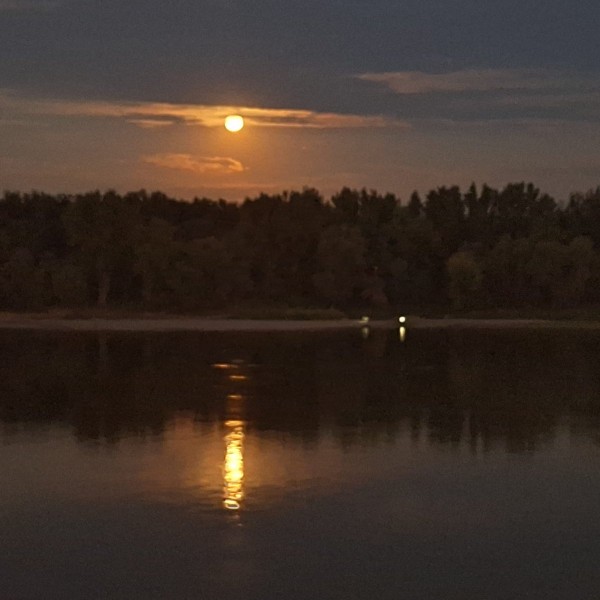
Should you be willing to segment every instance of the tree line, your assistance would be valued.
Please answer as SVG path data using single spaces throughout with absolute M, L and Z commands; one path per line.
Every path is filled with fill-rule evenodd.
M 272 195 L 262 194 L 238 204 L 201 198 L 189 202 L 171 198 L 160 192 L 137 191 L 121 195 L 113 191 L 69 195 L 5 192 L 0 199 L 0 310 L 38 310 L 50 307 L 114 306 L 155 310 L 198 311 L 247 304 L 342 308 L 451 306 L 455 309 L 541 307 L 567 308 L 600 302 L 600 188 L 583 193 L 573 193 L 562 205 L 530 183 L 510 183 L 502 189 L 473 185 L 465 191 L 456 186 L 436 188 L 422 197 L 415 192 L 405 204 L 396 195 L 344 188 L 327 200 L 313 188 Z

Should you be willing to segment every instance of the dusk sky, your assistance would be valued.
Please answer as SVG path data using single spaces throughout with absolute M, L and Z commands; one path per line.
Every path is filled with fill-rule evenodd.
M 600 1 L 591 0 L 253 0 L 0 0 L 0 189 L 75 193 L 94 189 L 159 190 L 184 198 L 199 196 L 239 200 L 262 191 L 270 193 L 312 185 L 327 195 L 346 185 L 396 193 L 405 200 L 414 189 L 424 192 L 439 185 L 485 183 L 499 187 L 510 181 L 532 181 L 561 200 L 573 191 L 600 185 Z M 247 126 L 239 133 L 227 133 L 222 122 L 228 114 L 242 114 Z

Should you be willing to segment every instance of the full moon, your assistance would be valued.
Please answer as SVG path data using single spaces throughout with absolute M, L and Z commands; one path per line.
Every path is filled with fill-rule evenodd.
M 241 130 L 244 126 L 244 120 L 241 116 L 237 115 L 231 115 L 226 117 L 224 124 L 225 128 L 230 132 L 237 132 Z

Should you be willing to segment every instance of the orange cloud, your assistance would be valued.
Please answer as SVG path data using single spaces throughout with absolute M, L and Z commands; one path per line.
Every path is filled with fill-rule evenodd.
M 240 161 L 227 157 L 195 157 L 189 154 L 167 153 L 142 157 L 143 162 L 163 168 L 188 171 L 198 174 L 208 174 L 221 175 L 239 173 L 244 172 L 246 169 Z
M 326 129 L 408 127 L 407 123 L 394 118 L 378 115 L 362 115 L 322 112 L 294 109 L 281 109 L 219 105 L 198 105 L 144 102 L 107 102 L 31 99 L 21 97 L 6 91 L 0 94 L 0 107 L 22 114 L 28 114 L 52 116 L 97 117 L 119 118 L 141 127 L 147 128 L 178 124 L 195 125 L 210 127 L 222 127 L 226 116 L 232 114 L 239 114 L 243 116 L 247 125 L 259 127 L 289 127 Z

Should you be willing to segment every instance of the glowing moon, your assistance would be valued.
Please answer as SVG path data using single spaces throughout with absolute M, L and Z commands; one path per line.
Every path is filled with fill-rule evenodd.
M 237 115 L 231 115 L 226 117 L 224 124 L 226 129 L 230 132 L 239 132 L 244 126 L 244 120 L 241 116 Z

